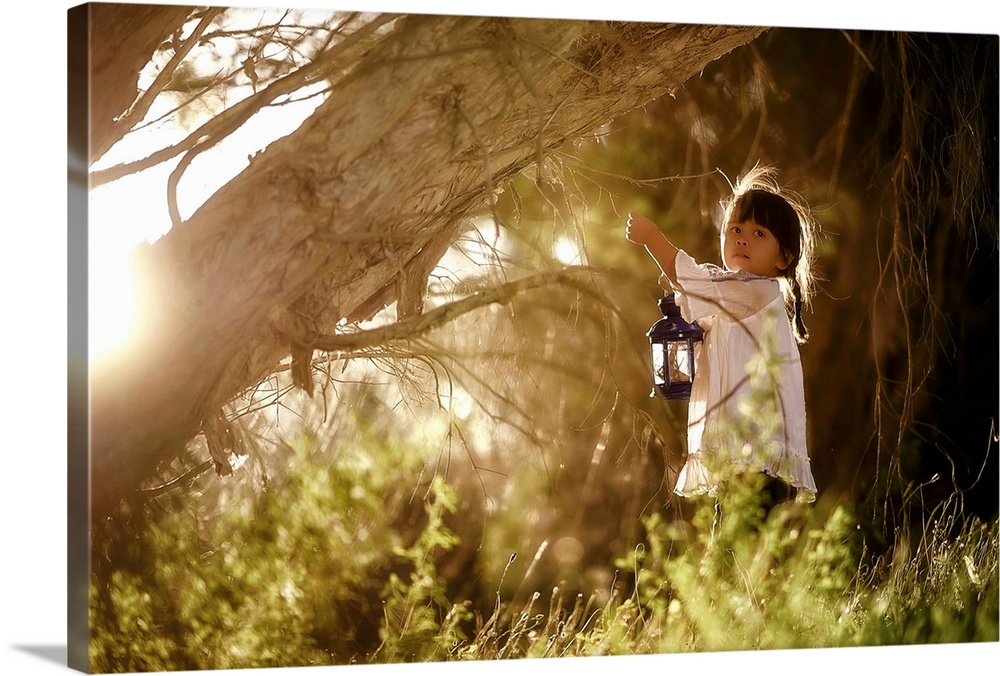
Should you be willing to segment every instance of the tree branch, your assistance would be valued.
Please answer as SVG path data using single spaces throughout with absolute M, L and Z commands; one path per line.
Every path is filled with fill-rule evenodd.
M 161 149 L 142 159 L 117 165 L 91 173 L 91 187 L 95 188 L 114 181 L 125 176 L 143 171 L 173 158 L 182 153 L 190 152 L 193 156 L 215 145 L 239 128 L 256 113 L 282 96 L 293 93 L 314 80 L 324 77 L 333 70 L 329 62 L 340 56 L 348 49 L 396 18 L 391 15 L 380 15 L 347 37 L 313 62 L 281 78 L 263 90 L 241 101 L 208 121 L 178 143 Z
M 155 99 L 169 82 L 177 68 L 199 41 L 201 37 L 215 19 L 223 10 L 219 8 L 208 9 L 190 37 L 179 46 L 169 61 L 157 75 L 150 87 L 144 92 L 140 93 L 129 107 L 114 123 L 114 140 L 119 140 L 135 125 L 135 121 L 142 120 L 146 115 Z
M 346 334 L 312 336 L 307 342 L 317 349 L 330 352 L 345 352 L 377 346 L 393 341 L 415 339 L 469 312 L 491 304 L 506 304 L 512 301 L 519 293 L 551 284 L 575 284 L 580 273 L 594 274 L 593 269 L 587 266 L 573 266 L 556 271 L 539 273 L 513 281 L 491 289 L 481 290 L 457 301 L 440 306 L 416 317 L 373 329 Z

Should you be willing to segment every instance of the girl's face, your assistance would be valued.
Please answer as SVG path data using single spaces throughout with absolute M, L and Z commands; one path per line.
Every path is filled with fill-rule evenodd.
M 779 243 L 770 230 L 752 220 L 741 222 L 729 221 L 723 234 L 722 250 L 724 265 L 731 270 L 739 270 L 760 276 L 773 277 L 780 276 L 790 263 L 781 253 Z

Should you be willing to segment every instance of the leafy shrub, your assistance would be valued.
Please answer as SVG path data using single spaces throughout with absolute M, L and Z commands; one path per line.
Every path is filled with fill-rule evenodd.
M 700 498 L 691 521 L 669 520 L 659 511 L 644 518 L 644 540 L 618 559 L 616 590 L 602 601 L 554 588 L 548 596 L 537 590 L 522 601 L 504 600 L 502 583 L 492 600 L 453 597 L 438 567 L 442 555 L 461 544 L 446 522 L 456 509 L 455 492 L 440 475 L 417 487 L 424 466 L 419 450 L 357 422 L 325 448 L 308 434 L 287 445 L 286 470 L 255 500 L 221 501 L 221 515 L 204 519 L 191 495 L 147 523 L 128 543 L 135 558 L 115 567 L 98 565 L 91 589 L 91 668 L 96 671 L 158 671 L 363 662 L 405 662 L 875 645 L 998 640 L 998 525 L 963 519 L 957 505 L 943 506 L 923 531 L 900 530 L 887 554 L 876 556 L 867 548 L 858 517 L 847 505 L 834 503 L 765 505 L 760 476 L 750 472 L 726 480 L 716 498 Z M 492 606 L 492 615 L 483 618 L 473 609 Z
M 420 516 L 402 496 L 412 494 L 423 462 L 413 449 L 369 433 L 359 424 L 352 439 L 347 432 L 332 454 L 317 453 L 317 441 L 306 434 L 289 445 L 286 470 L 254 501 L 227 505 L 220 517 L 201 519 L 192 495 L 187 506 L 148 521 L 144 532 L 136 536 L 143 563 L 97 571 L 91 586 L 91 667 L 96 671 L 154 671 L 172 669 L 207 669 L 340 663 L 371 659 L 396 660 L 433 659 L 447 655 L 430 647 L 458 642 L 457 625 L 465 616 L 448 606 L 433 558 L 456 542 L 443 523 L 444 515 L 455 508 L 451 489 L 438 477 L 426 487 L 426 520 L 422 525 L 411 523 Z

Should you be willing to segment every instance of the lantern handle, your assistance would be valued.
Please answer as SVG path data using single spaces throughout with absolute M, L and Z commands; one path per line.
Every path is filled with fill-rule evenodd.
M 658 302 L 658 306 L 663 317 L 680 316 L 680 309 L 676 302 L 675 296 L 675 292 L 665 292 L 663 297 Z

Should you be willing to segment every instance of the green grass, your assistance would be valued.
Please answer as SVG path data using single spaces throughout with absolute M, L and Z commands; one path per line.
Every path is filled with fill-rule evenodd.
M 529 593 L 521 603 L 503 597 L 499 580 L 485 598 L 462 597 L 442 572 L 442 561 L 463 543 L 447 524 L 456 517 L 456 491 L 436 475 L 417 493 L 402 490 L 420 470 L 418 455 L 405 445 L 361 432 L 334 457 L 315 453 L 315 441 L 306 437 L 292 446 L 286 471 L 255 502 L 236 501 L 208 520 L 190 506 L 164 511 L 131 540 L 129 560 L 96 565 L 91 592 L 91 668 L 103 672 L 389 662 L 467 660 L 967 642 L 998 640 L 998 524 L 963 518 L 955 503 L 943 504 L 921 532 L 900 529 L 886 551 L 873 552 L 850 505 L 821 502 L 812 506 L 783 504 L 765 513 L 754 477 L 730 481 L 718 499 L 702 499 L 691 522 L 672 521 L 659 511 L 644 518 L 644 536 L 609 564 L 617 582 L 603 600 L 556 586 Z

